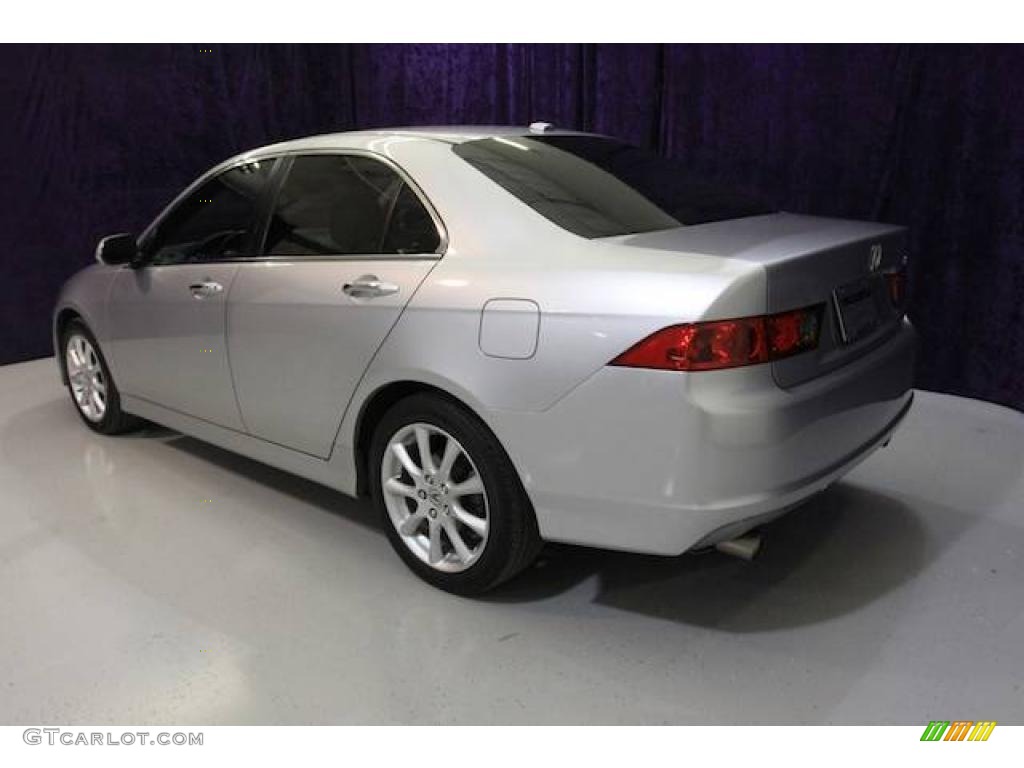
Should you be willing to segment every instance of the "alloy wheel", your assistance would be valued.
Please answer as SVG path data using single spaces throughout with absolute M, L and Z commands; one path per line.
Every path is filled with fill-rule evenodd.
M 76 333 L 69 337 L 66 346 L 66 356 L 67 372 L 73 399 L 83 415 L 92 422 L 98 422 L 103 419 L 107 409 L 107 386 L 99 356 L 90 341 L 82 335 Z
M 381 488 L 389 518 L 404 543 L 415 556 L 432 568 L 446 572 L 464 571 L 477 561 L 486 546 L 489 528 L 488 500 L 481 475 L 468 453 L 459 441 L 445 430 L 431 424 L 417 422 L 403 427 L 391 437 L 384 452 L 381 468 Z

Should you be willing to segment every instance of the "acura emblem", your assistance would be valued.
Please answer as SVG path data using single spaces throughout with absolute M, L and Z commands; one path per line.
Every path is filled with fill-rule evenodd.
M 882 257 L 882 244 L 874 244 L 870 246 L 869 265 L 869 271 L 874 272 L 878 270 L 881 265 Z

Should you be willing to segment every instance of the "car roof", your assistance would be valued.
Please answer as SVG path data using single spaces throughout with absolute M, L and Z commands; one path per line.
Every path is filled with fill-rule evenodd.
M 515 136 L 526 137 L 533 135 L 589 135 L 582 132 L 549 128 L 535 131 L 527 126 L 462 125 L 458 126 L 414 126 L 381 128 L 316 135 L 263 146 L 244 153 L 246 157 L 287 152 L 332 149 L 373 149 L 375 143 L 383 139 L 404 137 L 426 139 L 455 144 L 486 138 Z

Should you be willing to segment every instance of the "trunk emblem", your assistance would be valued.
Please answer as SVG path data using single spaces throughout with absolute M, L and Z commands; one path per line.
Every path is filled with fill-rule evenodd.
M 869 272 L 875 272 L 880 268 L 882 259 L 882 244 L 873 244 L 870 248 L 869 260 L 868 261 Z

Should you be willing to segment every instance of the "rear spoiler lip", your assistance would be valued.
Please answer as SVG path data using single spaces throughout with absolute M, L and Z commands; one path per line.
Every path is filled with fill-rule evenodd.
M 780 212 L 716 222 L 599 239 L 622 246 L 740 260 L 765 265 L 775 264 L 802 257 L 810 253 L 826 251 L 878 239 L 906 236 L 907 228 L 900 225 L 812 216 Z

